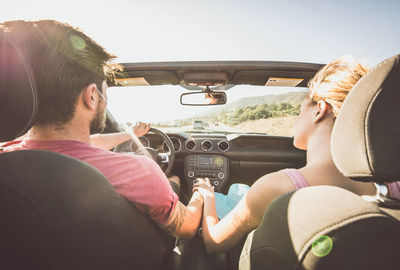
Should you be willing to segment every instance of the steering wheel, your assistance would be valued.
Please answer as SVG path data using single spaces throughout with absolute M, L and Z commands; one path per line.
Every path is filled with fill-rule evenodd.
M 159 165 L 168 178 L 172 169 L 175 158 L 175 152 L 173 144 L 170 138 L 165 133 L 158 129 L 154 128 L 150 128 L 149 132 L 152 132 L 159 135 L 167 145 L 170 151 L 166 153 L 160 152 L 150 147 L 138 147 L 134 140 L 132 140 L 131 147 L 132 151 L 136 153 L 135 154 L 148 156 L 148 153 L 152 159 Z M 115 148 L 114 152 L 120 152 L 120 145 Z

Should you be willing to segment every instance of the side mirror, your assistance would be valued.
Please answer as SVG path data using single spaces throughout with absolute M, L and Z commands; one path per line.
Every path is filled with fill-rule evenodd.
M 225 104 L 227 100 L 225 92 L 216 92 L 210 91 L 212 92 L 201 92 L 183 93 L 180 98 L 180 102 L 182 105 L 201 106 L 214 105 L 218 105 Z

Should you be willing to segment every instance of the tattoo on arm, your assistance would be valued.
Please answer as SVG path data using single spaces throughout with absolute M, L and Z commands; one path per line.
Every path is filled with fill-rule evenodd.
M 170 224 L 166 226 L 166 229 L 169 233 L 174 234 L 178 231 L 179 231 L 184 221 L 185 211 L 186 211 L 185 206 L 179 203 L 178 203 L 176 207 L 178 208 L 174 211 L 174 214 L 170 219 L 168 222 Z M 172 220 L 172 222 L 169 221 Z

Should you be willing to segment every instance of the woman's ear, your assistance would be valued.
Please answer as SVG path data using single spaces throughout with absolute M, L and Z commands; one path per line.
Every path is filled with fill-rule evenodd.
M 320 100 L 321 101 L 318 101 L 315 111 L 313 120 L 315 121 L 313 122 L 317 122 L 321 121 L 328 115 L 329 111 L 329 104 L 324 101 Z
M 96 85 L 94 84 L 90 84 L 82 90 L 82 94 L 81 95 L 83 102 L 87 108 L 92 110 L 96 109 L 96 105 L 97 103 L 96 99 L 98 98 L 95 92 L 96 92 Z

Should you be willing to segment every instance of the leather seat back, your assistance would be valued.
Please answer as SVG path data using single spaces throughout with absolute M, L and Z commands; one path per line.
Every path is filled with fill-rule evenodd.
M 118 195 L 105 177 L 98 171 L 89 165 L 74 159 L 51 152 L 35 150 L 26 150 L 0 154 L 1 177 L 0 182 L 0 234 L 3 238 L 0 242 L 0 265 L 6 269 L 160 269 L 165 248 L 160 235 L 160 230 L 128 201 Z
M 400 242 L 400 223 L 375 205 L 350 192 L 336 187 L 324 186 L 316 186 L 298 190 L 283 196 L 273 202 L 265 214 L 258 228 L 251 233 L 247 238 L 240 258 L 239 269 L 325 269 L 398 269 L 397 246 Z

